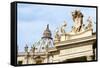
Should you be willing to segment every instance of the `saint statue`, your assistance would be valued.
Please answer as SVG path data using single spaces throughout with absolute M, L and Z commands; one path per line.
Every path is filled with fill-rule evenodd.
M 57 27 L 55 33 L 55 38 L 58 40 L 60 40 L 59 29 Z
M 76 34 L 76 32 L 80 32 L 83 24 L 83 14 L 78 10 L 74 10 L 76 11 L 72 12 L 73 22 L 74 20 L 74 25 L 72 31 L 74 31 Z
M 61 34 L 65 34 L 66 33 L 65 29 L 67 25 L 65 20 L 64 22 L 60 29 Z
M 92 29 L 93 27 L 92 22 L 92 18 L 89 16 L 87 20 L 88 24 L 86 27 L 86 29 Z
M 25 47 L 25 52 L 28 52 L 28 48 L 27 43 Z

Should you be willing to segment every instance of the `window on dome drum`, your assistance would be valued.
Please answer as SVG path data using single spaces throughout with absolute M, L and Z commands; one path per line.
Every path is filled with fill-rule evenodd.
M 36 48 L 35 48 L 36 50 L 38 49 Z
M 44 49 L 44 47 L 41 48 Z

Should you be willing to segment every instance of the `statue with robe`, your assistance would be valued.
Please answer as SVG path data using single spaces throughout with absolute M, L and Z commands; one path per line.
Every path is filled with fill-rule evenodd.
M 55 35 L 55 39 L 60 40 L 59 30 L 60 29 L 56 28 Z
M 72 12 L 73 22 L 74 20 L 74 25 L 72 29 L 72 31 L 74 31 L 76 33 L 81 31 L 83 23 L 83 14 L 78 10 L 74 10 L 76 11 Z
M 66 33 L 65 29 L 67 25 L 65 20 L 64 22 L 60 29 L 61 34 L 65 34 Z
M 88 24 L 86 27 L 86 29 L 92 29 L 93 27 L 92 22 L 92 18 L 90 16 L 87 20 Z

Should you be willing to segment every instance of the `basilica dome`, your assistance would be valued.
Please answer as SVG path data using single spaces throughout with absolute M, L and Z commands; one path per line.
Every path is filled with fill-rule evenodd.
M 48 49 L 54 48 L 53 42 L 53 38 L 50 36 L 52 36 L 51 32 L 49 28 L 49 25 L 47 25 L 47 26 L 43 33 L 43 37 L 38 41 L 35 43 L 34 43 L 33 47 L 35 48 L 35 52 L 42 53 L 40 52 L 44 53 L 42 52 L 47 52 Z

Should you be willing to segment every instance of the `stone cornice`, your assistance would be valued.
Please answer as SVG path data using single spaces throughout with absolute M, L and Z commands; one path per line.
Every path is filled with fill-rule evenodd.
M 94 35 L 86 37 L 75 39 L 63 41 L 56 43 L 55 44 L 56 48 L 57 47 L 61 46 L 59 47 L 63 46 L 66 46 L 72 44 L 84 42 L 89 41 L 96 40 L 96 35 Z

